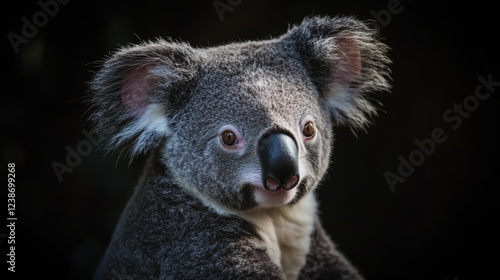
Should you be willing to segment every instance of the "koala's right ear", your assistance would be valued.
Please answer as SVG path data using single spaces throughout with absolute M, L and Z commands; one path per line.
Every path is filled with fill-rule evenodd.
M 377 92 L 389 91 L 390 87 L 389 80 L 390 71 L 388 67 L 390 60 L 386 54 L 389 48 L 379 38 L 376 30 L 365 23 L 353 17 L 342 16 L 333 18 L 316 16 L 305 19 L 300 25 L 293 28 L 284 36 L 283 41 L 288 49 L 292 49 L 298 53 L 313 82 L 316 86 L 333 119 L 334 123 L 348 125 L 355 129 L 363 128 L 377 112 L 372 95 Z
M 90 118 L 94 123 L 96 131 L 107 143 L 107 148 L 114 149 L 120 146 L 127 146 L 132 157 L 157 145 L 169 134 L 169 117 L 178 105 L 189 97 L 189 88 L 197 77 L 199 63 L 193 49 L 189 45 L 158 40 L 158 41 L 145 43 L 122 48 L 108 58 L 90 83 L 92 94 L 90 101 L 92 113 Z

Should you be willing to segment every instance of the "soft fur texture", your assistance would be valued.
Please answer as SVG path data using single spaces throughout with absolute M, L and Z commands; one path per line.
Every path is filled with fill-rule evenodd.
M 322 228 L 316 210 L 314 191 L 327 171 L 333 140 L 332 127 L 337 124 L 349 125 L 356 129 L 364 127 L 376 112 L 368 94 L 389 90 L 387 47 L 377 39 L 375 31 L 362 22 L 351 17 L 310 17 L 277 39 L 231 44 L 209 48 L 193 48 L 186 44 L 162 40 L 122 48 L 107 59 L 91 83 L 93 117 L 98 133 L 106 139 L 110 149 L 125 148 L 132 160 L 138 153 L 149 153 L 148 163 L 132 197 L 124 210 L 105 255 L 96 273 L 96 279 L 362 279 L 361 275 L 336 249 Z M 299 183 L 291 190 L 268 191 L 264 187 L 262 160 L 258 151 L 261 140 L 271 133 L 281 133 L 292 139 L 296 146 Z M 227 146 L 221 142 L 222 132 L 230 130 L 237 139 L 235 146 Z M 314 124 L 315 132 L 313 136 L 304 135 L 303 128 L 309 122 Z

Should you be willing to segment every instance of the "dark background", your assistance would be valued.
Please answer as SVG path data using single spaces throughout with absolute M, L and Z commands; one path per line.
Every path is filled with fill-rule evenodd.
M 15 53 L 7 35 L 10 31 L 21 36 L 24 16 L 32 22 L 33 16 L 43 8 L 35 1 L 8 1 L 2 3 L 2 67 L 1 100 L 2 126 L 1 161 L 6 170 L 9 162 L 16 163 L 16 274 L 7 272 L 7 221 L 2 217 L 0 231 L 2 270 L 11 279 L 21 276 L 36 279 L 60 276 L 64 279 L 90 279 L 99 257 L 103 254 L 118 218 L 138 178 L 143 158 L 131 163 L 115 154 L 107 154 L 95 146 L 59 181 L 52 167 L 54 162 L 67 165 L 68 151 L 82 146 L 88 140 L 82 131 L 90 127 L 85 118 L 87 85 L 98 62 L 118 46 L 162 36 L 189 42 L 194 46 L 212 46 L 235 41 L 264 39 L 284 33 L 290 25 L 298 23 L 307 15 L 354 15 L 363 20 L 374 19 L 377 13 L 384 18 L 380 33 L 391 48 L 393 92 L 380 97 L 385 110 L 370 128 L 356 137 L 346 128 L 338 129 L 330 174 L 318 191 L 325 226 L 340 248 L 368 279 L 489 279 L 498 277 L 498 200 L 500 177 L 496 163 L 499 156 L 498 110 L 500 86 L 468 114 L 456 128 L 442 117 L 446 111 L 472 98 L 479 83 L 478 76 L 500 82 L 498 10 L 491 5 L 478 2 L 446 4 L 401 0 L 390 19 L 386 17 L 389 4 L 398 1 L 256 1 L 244 0 L 220 20 L 212 1 L 144 1 L 135 2 L 73 1 L 59 6 L 59 10 Z M 413 141 L 430 138 L 435 127 L 443 130 L 448 138 L 434 149 L 404 182 L 397 182 L 392 191 L 384 176 L 386 171 L 398 174 L 399 156 L 405 159 L 418 148 Z M 7 186 L 2 187 L 2 214 L 7 212 Z

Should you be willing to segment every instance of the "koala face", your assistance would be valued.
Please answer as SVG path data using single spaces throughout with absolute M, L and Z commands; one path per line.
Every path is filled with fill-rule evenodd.
M 196 186 L 196 190 L 227 207 L 243 210 L 259 206 L 270 207 L 293 203 L 315 186 L 326 170 L 328 163 L 332 138 L 329 114 L 312 82 L 298 60 L 288 53 L 275 53 L 276 43 L 253 44 L 225 50 L 223 57 L 218 51 L 208 52 L 200 68 L 200 76 L 185 103 L 177 108 L 171 122 L 171 137 L 164 147 L 164 161 L 178 182 L 186 186 Z M 224 69 L 230 64 L 232 69 Z
M 342 123 L 361 128 L 375 112 L 365 93 L 388 89 L 386 46 L 378 41 L 373 30 L 353 18 L 327 18 L 317 17 L 308 19 L 279 38 L 265 41 L 241 43 L 203 49 L 196 49 L 184 44 L 163 41 L 151 42 L 121 49 L 108 59 L 91 84 L 95 94 L 92 101 L 96 109 L 92 117 L 100 133 L 111 140 L 110 148 L 129 145 L 132 156 L 155 147 L 160 153 L 169 177 L 178 185 L 197 196 L 230 209 L 245 210 L 293 204 L 317 186 L 327 169 L 333 138 L 332 126 Z

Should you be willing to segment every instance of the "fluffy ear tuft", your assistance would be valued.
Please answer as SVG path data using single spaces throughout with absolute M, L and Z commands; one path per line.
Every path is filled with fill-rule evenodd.
M 132 157 L 162 142 L 169 132 L 169 116 L 182 101 L 188 98 L 188 88 L 196 78 L 198 61 L 192 48 L 187 45 L 159 40 L 155 42 L 149 42 L 122 48 L 108 58 L 90 83 L 92 94 L 90 101 L 92 113 L 90 119 L 94 122 L 97 133 L 106 140 L 108 149 L 115 149 L 121 146 L 127 146 Z
M 298 26 L 289 31 L 284 37 L 284 41 L 292 45 L 298 53 L 314 83 L 320 92 L 336 124 L 346 124 L 356 129 L 365 127 L 376 113 L 376 109 L 370 100 L 369 94 L 382 91 L 387 91 L 391 88 L 388 82 L 390 70 L 387 66 L 391 63 L 386 54 L 389 48 L 379 40 L 375 29 L 371 29 L 364 23 L 352 17 L 339 17 L 335 18 L 323 17 L 312 17 L 306 19 Z

